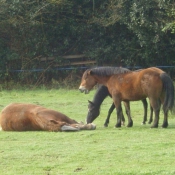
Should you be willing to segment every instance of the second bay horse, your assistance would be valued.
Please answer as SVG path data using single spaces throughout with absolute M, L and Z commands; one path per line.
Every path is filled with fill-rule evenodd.
M 88 113 L 86 118 L 86 122 L 89 123 L 91 123 L 99 116 L 100 112 L 100 107 L 102 103 L 107 96 L 111 96 L 106 86 L 102 85 L 99 85 L 98 89 L 96 91 L 92 101 L 88 100 L 89 104 L 88 105 Z M 143 99 L 142 101 L 144 109 L 144 113 L 143 120 L 142 124 L 146 124 L 147 118 L 147 112 L 148 104 L 146 99 Z M 115 108 L 115 106 L 113 102 L 112 104 L 108 111 L 107 117 L 104 124 L 105 128 L 106 126 L 107 128 L 109 123 L 110 117 L 112 113 Z M 152 107 L 151 109 L 150 107 L 151 112 L 150 113 L 150 118 L 148 122 L 150 124 L 152 123 L 153 113 Z M 123 126 L 125 122 L 125 118 L 122 111 L 122 122 Z
M 86 70 L 83 75 L 79 89 L 82 92 L 88 93 L 97 83 L 107 86 L 108 90 L 112 97 L 114 103 L 117 110 L 117 120 L 116 127 L 121 127 L 121 111 L 122 113 L 121 105 L 121 101 L 124 101 L 127 105 L 126 109 L 128 114 L 128 127 L 132 127 L 132 121 L 130 112 L 129 101 L 134 101 L 146 99 L 148 96 L 150 103 L 151 107 L 152 107 L 155 114 L 155 118 L 153 123 L 152 128 L 157 128 L 159 121 L 159 116 L 161 104 L 163 105 L 164 119 L 162 126 L 165 129 L 168 125 L 168 110 L 172 111 L 174 107 L 174 88 L 173 83 L 169 75 L 162 70 L 155 67 L 151 67 L 146 69 L 142 69 L 137 71 L 126 72 L 114 75 L 111 71 L 112 67 L 100 67 Z

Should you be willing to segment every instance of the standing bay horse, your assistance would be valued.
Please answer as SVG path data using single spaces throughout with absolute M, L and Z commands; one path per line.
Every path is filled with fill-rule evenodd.
M 168 74 L 161 70 L 155 67 L 151 67 L 149 68 L 136 71 L 126 72 L 119 74 L 114 75 L 111 71 L 112 67 L 98 67 L 100 68 L 89 69 L 84 72 L 79 89 L 82 92 L 88 93 L 97 83 L 107 86 L 108 90 L 111 95 L 117 110 L 117 120 L 116 127 L 121 127 L 121 118 L 122 114 L 121 101 L 124 101 L 126 104 L 126 108 L 128 116 L 128 127 L 131 127 L 133 125 L 131 116 L 130 112 L 130 108 L 129 101 L 135 101 L 144 99 L 149 98 L 150 104 L 155 114 L 154 124 L 150 127 L 157 128 L 159 121 L 159 117 L 161 102 L 163 106 L 164 118 L 162 127 L 165 128 L 168 126 L 168 111 L 170 110 L 172 111 L 174 107 L 174 88 L 173 83 L 171 79 Z
M 1 113 L 0 116 L 0 127 L 5 131 L 70 131 L 87 130 L 91 130 L 96 128 L 97 127 L 93 124 L 85 124 L 85 125 L 76 121 L 57 111 L 49 109 L 46 108 L 38 105 L 32 104 L 16 103 L 12 103 L 4 108 Z
M 88 108 L 88 112 L 86 120 L 87 123 L 91 123 L 97 118 L 100 113 L 100 106 L 105 98 L 108 96 L 112 97 L 111 96 L 106 86 L 100 84 L 95 94 L 92 103 L 90 100 L 89 103 Z M 125 73 L 130 71 L 130 70 L 125 68 L 119 67 L 111 67 L 110 70 L 111 73 L 116 74 Z M 142 101 L 144 108 L 144 113 L 143 122 L 141 123 L 145 124 L 147 120 L 147 103 L 146 99 L 143 99 Z M 104 125 L 106 127 L 108 126 L 110 117 L 115 107 L 114 103 L 113 103 L 110 108 L 108 112 L 107 118 L 106 119 Z M 152 117 L 153 111 L 151 107 L 151 113 L 149 123 L 153 122 L 152 121 Z M 122 122 L 124 125 L 125 119 L 122 111 Z M 128 115 L 127 113 L 127 109 L 126 112 L 127 116 Z M 125 106 L 125 101 L 124 104 Z

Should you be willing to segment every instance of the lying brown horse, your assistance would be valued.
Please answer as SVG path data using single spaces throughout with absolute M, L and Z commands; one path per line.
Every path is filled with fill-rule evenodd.
M 121 127 L 121 115 L 122 117 L 121 101 L 123 101 L 127 104 L 128 120 L 128 127 L 132 127 L 132 121 L 130 111 L 129 101 L 135 101 L 144 99 L 148 97 L 151 105 L 155 114 L 154 124 L 153 122 L 152 128 L 158 127 L 161 102 L 163 106 L 164 118 L 162 127 L 166 128 L 168 125 L 168 111 L 170 110 L 172 111 L 174 107 L 174 88 L 173 83 L 170 77 L 165 72 L 160 69 L 153 67 L 136 71 L 129 72 L 113 75 L 111 72 L 111 67 L 101 67 L 99 68 L 89 69 L 84 72 L 79 89 L 82 92 L 88 93 L 97 83 L 107 86 L 109 92 L 112 96 L 115 106 L 117 110 L 117 122 L 116 127 Z
M 65 115 L 61 113 L 54 110 L 49 109 L 33 104 L 13 103 L 4 108 L 1 113 L 0 116 L 0 125 L 2 129 L 2 130 L 7 131 L 71 131 L 84 130 L 88 130 L 95 129 L 96 128 L 94 124 L 83 124 L 71 119 Z

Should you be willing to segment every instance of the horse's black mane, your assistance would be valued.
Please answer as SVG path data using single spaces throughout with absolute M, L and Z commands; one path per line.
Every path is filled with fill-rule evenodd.
M 121 74 L 125 73 L 130 72 L 130 70 L 126 68 L 118 67 L 99 67 L 91 69 L 91 73 L 96 75 L 103 76 L 108 76 L 116 74 Z

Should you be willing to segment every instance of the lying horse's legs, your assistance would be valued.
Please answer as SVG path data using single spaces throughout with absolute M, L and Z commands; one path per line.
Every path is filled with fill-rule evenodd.
M 110 108 L 108 112 L 108 114 L 104 124 L 105 127 L 108 127 L 109 121 L 111 114 L 115 108 L 115 107 L 114 103 L 113 103 Z M 125 119 L 122 111 L 122 122 L 124 126 Z
M 96 125 L 92 124 L 93 123 L 86 124 L 80 123 L 76 123 L 78 124 L 66 124 L 61 127 L 61 130 L 64 131 L 71 131 L 86 130 L 92 130 L 96 129 Z
M 124 103 L 125 107 L 127 116 L 128 116 L 128 123 L 127 127 L 132 127 L 133 126 L 133 122 L 131 116 L 130 109 L 130 105 L 129 101 L 125 102 Z
M 92 123 L 86 124 L 79 123 L 78 126 L 80 129 L 81 130 L 95 130 L 96 129 L 96 125 Z
M 148 104 L 146 99 L 143 99 L 142 101 L 144 109 L 144 115 L 142 124 L 146 124 L 147 118 L 147 110 Z
M 35 117 L 35 121 L 42 130 L 49 131 L 71 131 L 86 130 L 91 130 L 96 128 L 97 127 L 93 124 L 92 123 L 88 124 L 78 123 L 77 121 L 73 120 L 72 119 L 65 116 L 66 117 L 65 121 L 63 118 L 63 121 L 59 121 L 54 119 L 52 119 L 52 115 L 50 115 L 50 118 L 48 113 L 38 113 L 36 119 Z M 46 116 L 48 117 L 45 117 Z
M 75 126 L 67 125 L 66 124 L 61 127 L 61 131 L 76 131 L 80 130 L 78 126 Z
M 155 99 L 150 99 L 150 103 L 154 111 L 155 115 L 155 117 L 153 125 L 152 124 L 151 128 L 157 128 L 159 123 L 159 118 L 160 108 L 160 104 L 159 100 Z

